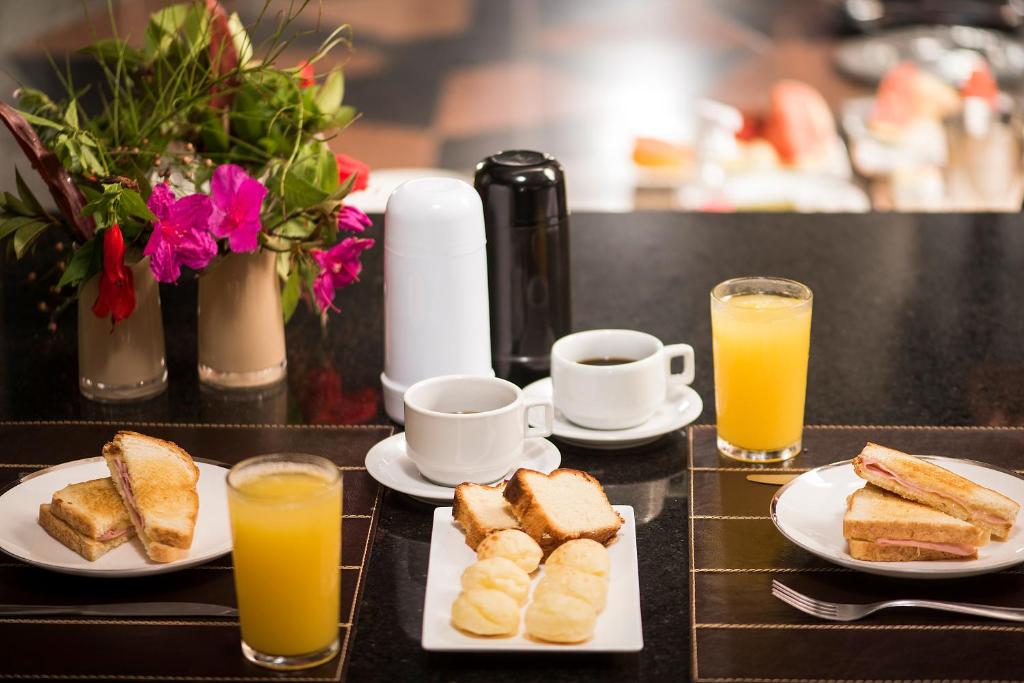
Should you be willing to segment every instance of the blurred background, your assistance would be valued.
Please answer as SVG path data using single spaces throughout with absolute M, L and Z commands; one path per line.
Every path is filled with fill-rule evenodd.
M 391 188 L 416 174 L 443 172 L 470 177 L 477 160 L 500 149 L 529 148 L 550 152 L 565 165 L 573 210 L 622 211 L 649 209 L 823 211 L 1019 211 L 1022 193 L 1022 118 L 1018 97 L 1024 75 L 1024 52 L 1019 33 L 1024 14 L 1024 0 L 321 0 L 312 0 L 295 26 L 303 32 L 280 58 L 281 66 L 301 63 L 331 27 L 344 22 L 353 27 L 354 48 L 346 59 L 346 100 L 363 114 L 338 140 L 338 149 L 371 165 L 371 186 L 351 199 L 368 211 L 381 211 Z M 8 102 L 20 82 L 60 93 L 49 55 L 64 69 L 63 54 L 110 34 L 107 0 L 1 0 L 0 5 L 0 97 Z M 156 0 L 111 0 L 109 8 L 124 33 L 140 41 L 148 14 L 167 3 Z M 226 0 L 223 4 L 249 24 L 259 17 L 264 0 Z M 79 85 L 97 77 L 87 58 L 72 57 L 68 67 Z M 0 153 L 15 159 L 18 151 L 8 135 L 0 135 Z M 13 185 L 13 164 L 0 165 L 0 187 Z M 272 2 L 271 13 L 299 2 Z

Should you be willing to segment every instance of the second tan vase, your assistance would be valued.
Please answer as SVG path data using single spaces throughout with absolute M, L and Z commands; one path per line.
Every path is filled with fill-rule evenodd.
M 198 306 L 198 369 L 200 381 L 209 386 L 228 389 L 254 389 L 274 384 L 286 378 L 286 358 L 284 326 L 274 252 L 265 251 L 248 254 L 228 254 L 199 279 Z

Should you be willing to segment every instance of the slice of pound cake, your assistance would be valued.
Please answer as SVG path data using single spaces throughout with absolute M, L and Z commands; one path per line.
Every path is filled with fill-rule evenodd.
M 624 520 L 612 508 L 600 483 L 588 473 L 571 469 L 558 469 L 547 475 L 530 469 L 519 469 L 506 484 L 504 494 L 523 530 L 546 548 L 574 539 L 587 538 L 603 544 L 615 537 Z
M 493 486 L 465 483 L 456 486 L 453 508 L 453 518 L 464 528 L 466 535 L 466 543 L 474 550 L 489 533 L 506 529 L 519 529 L 520 525 L 511 508 L 503 496 L 505 481 Z

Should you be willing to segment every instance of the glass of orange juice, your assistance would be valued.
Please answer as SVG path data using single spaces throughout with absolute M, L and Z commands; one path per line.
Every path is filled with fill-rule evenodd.
M 337 467 L 324 457 L 299 454 L 276 454 L 250 458 L 234 466 L 228 476 L 228 502 L 232 531 L 234 573 L 244 655 L 253 663 L 280 671 L 313 667 L 334 657 L 339 649 L 342 484 Z
M 721 282 L 711 291 L 711 307 L 718 450 L 726 456 L 748 462 L 778 462 L 794 457 L 801 449 L 812 310 L 812 290 L 798 282 L 779 278 L 745 277 Z

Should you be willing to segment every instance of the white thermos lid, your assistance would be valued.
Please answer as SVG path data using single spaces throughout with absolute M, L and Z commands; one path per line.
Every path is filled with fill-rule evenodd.
M 396 188 L 387 202 L 384 231 L 385 367 L 381 377 L 386 411 L 396 422 L 404 422 L 403 392 L 414 383 L 430 377 L 453 374 L 492 376 L 485 230 L 482 203 L 476 189 L 459 179 L 438 177 L 411 180 Z
M 485 234 L 480 196 L 472 186 L 460 179 L 437 177 L 411 180 L 400 185 L 388 199 L 386 210 L 385 249 L 408 256 L 450 256 L 471 252 L 485 245 Z

